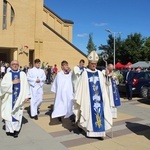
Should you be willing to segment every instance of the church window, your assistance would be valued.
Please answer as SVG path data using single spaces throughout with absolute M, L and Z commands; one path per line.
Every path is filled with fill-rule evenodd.
M 13 8 L 11 6 L 11 16 L 10 21 L 11 25 L 14 19 L 14 14 L 15 16 Z
M 3 3 L 3 23 L 2 21 L 3 25 L 2 23 L 3 30 L 7 28 L 7 1 L 4 0 Z

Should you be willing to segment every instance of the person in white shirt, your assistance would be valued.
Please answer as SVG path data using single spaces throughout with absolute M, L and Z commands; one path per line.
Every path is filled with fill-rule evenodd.
M 30 112 L 31 118 L 35 118 L 33 119 L 38 120 L 38 110 L 42 102 L 43 98 L 43 86 L 45 82 L 46 78 L 46 76 L 44 70 L 40 68 L 41 63 L 40 59 L 35 59 L 34 62 L 34 66 L 33 68 L 28 70 L 27 77 L 30 87 L 31 96 L 30 105 Z
M 62 61 L 61 64 L 61 69 L 63 69 L 59 72 L 57 74 L 52 85 L 51 90 L 51 91 L 55 93 L 55 98 L 54 109 L 52 113 L 52 118 L 57 118 L 57 116 L 60 122 L 61 120 L 60 116 L 61 117 L 67 118 L 69 117 L 73 114 L 72 110 L 73 102 L 73 93 L 72 80 L 71 75 L 72 77 L 72 73 L 69 69 L 68 62 L 66 61 Z

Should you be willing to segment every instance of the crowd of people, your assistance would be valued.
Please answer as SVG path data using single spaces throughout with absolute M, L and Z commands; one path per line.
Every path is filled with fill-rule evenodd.
M 45 62 L 43 62 L 40 67 L 44 70 L 46 75 L 46 79 L 45 83 L 50 84 L 52 83 L 58 71 L 57 65 L 55 64 L 54 63 L 54 67 L 49 65 L 47 62 L 45 65 Z M 0 79 L 3 79 L 3 77 L 6 73 L 10 71 L 10 64 L 6 62 L 2 61 L 0 61 Z M 28 70 L 33 67 L 25 65 L 24 67 L 20 66 L 19 67 L 20 70 L 25 72 L 27 75 Z
M 26 71 L 21 70 L 19 67 L 19 63 L 17 60 L 13 60 L 10 64 L 10 69 L 3 77 L 1 82 L 0 95 L 2 101 L 1 112 L 2 119 L 4 120 L 6 133 L 7 135 L 11 135 L 16 138 L 20 132 L 23 113 L 24 105 L 26 102 L 30 102 L 30 117 L 38 121 L 38 115 L 40 106 L 42 103 L 43 91 L 43 87 L 44 83 L 51 84 L 51 91 L 55 93 L 54 107 L 50 118 L 57 118 L 60 122 L 62 117 L 67 118 L 71 118 L 72 123 L 78 125 L 79 128 L 86 132 L 86 137 L 97 137 L 102 138 L 106 136 L 106 131 L 112 128 L 113 122 L 113 118 L 117 118 L 117 107 L 121 105 L 119 93 L 116 84 L 116 79 L 113 73 L 113 65 L 109 64 L 107 68 L 103 72 L 96 69 L 99 57 L 96 51 L 92 51 L 88 56 L 88 67 L 84 66 L 85 62 L 82 58 L 79 62 L 79 65 L 75 66 L 73 70 L 70 69 L 69 64 L 66 60 L 61 62 L 61 71 L 58 71 L 57 65 L 54 65 L 54 67 L 47 65 L 46 68 L 43 62 L 42 64 L 42 68 L 40 59 L 34 59 L 34 68 L 26 68 Z
M 3 79 L 4 75 L 11 70 L 11 67 L 9 63 L 8 62 L 0 61 L 0 79 Z M 19 67 L 20 70 L 25 72 L 26 74 L 28 70 L 29 69 L 32 67 L 28 67 L 26 64 L 24 67 L 20 66 Z

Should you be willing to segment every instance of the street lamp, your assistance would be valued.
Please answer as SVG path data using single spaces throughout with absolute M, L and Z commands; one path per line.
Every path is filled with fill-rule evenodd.
M 114 70 L 115 68 L 115 63 L 116 65 L 115 60 L 115 50 L 116 52 L 115 47 L 115 42 L 116 34 L 121 34 L 121 32 L 113 32 L 108 29 L 106 29 L 106 31 L 112 34 L 113 34 L 114 38 Z

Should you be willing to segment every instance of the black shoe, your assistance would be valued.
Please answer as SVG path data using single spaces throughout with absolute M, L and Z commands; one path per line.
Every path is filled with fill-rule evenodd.
M 78 128 L 79 133 L 82 133 L 83 129 L 79 127 Z
M 18 137 L 19 132 L 17 131 L 15 131 L 13 137 L 16 138 Z
M 7 137 L 8 136 L 12 136 L 13 134 L 14 133 L 6 132 Z
M 37 120 L 38 120 L 38 115 L 34 116 L 34 119 Z
M 32 119 L 34 119 L 34 117 L 32 116 L 29 117 Z
M 37 114 L 40 114 L 40 112 L 41 111 L 37 110 Z
M 58 121 L 61 122 L 62 122 L 62 121 L 61 117 L 58 117 Z
M 72 123 L 73 121 L 75 124 L 75 115 L 73 114 L 69 117 Z
M 75 119 L 74 117 L 72 120 L 71 118 L 71 122 L 73 126 L 76 124 Z
M 38 120 L 38 115 L 34 116 L 29 117 L 32 119 Z
M 39 107 L 37 110 L 37 114 L 40 114 L 39 108 L 40 109 Z
M 100 137 L 99 140 L 103 141 L 105 139 L 102 137 Z

